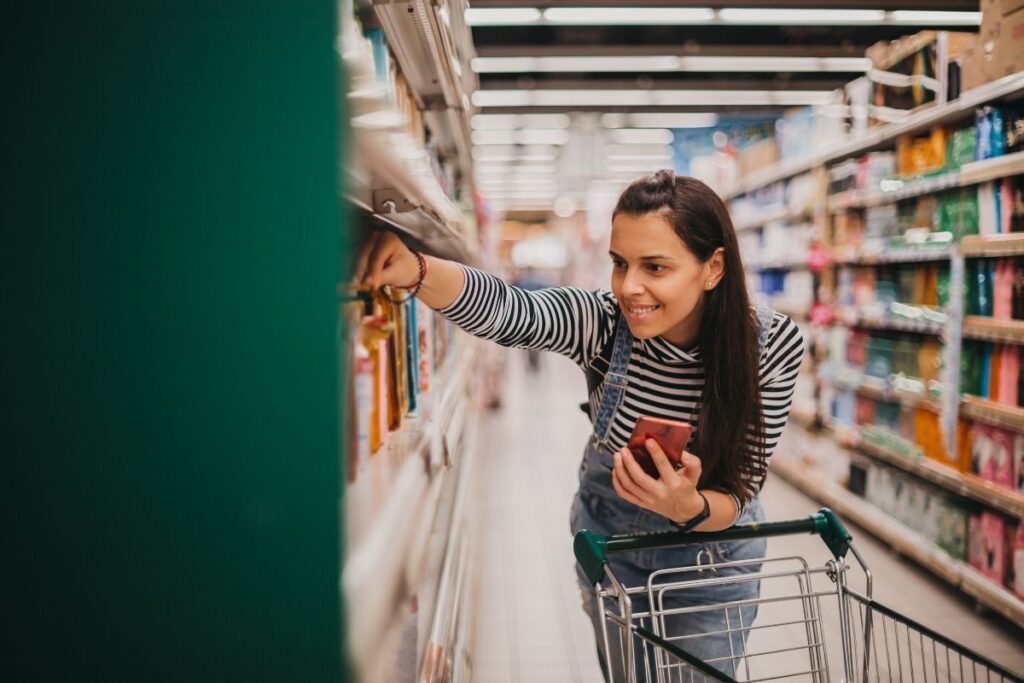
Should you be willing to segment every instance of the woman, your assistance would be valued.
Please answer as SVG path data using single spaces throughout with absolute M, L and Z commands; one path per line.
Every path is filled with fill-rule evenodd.
M 529 292 L 510 286 L 482 272 L 450 262 L 413 253 L 391 234 L 376 234 L 362 257 L 357 276 L 370 286 L 389 285 L 412 289 L 423 301 L 472 334 L 507 346 L 554 351 L 569 357 L 588 374 L 590 416 L 596 427 L 584 456 L 571 516 L 572 532 L 584 527 L 603 535 L 688 528 L 707 532 L 765 518 L 757 496 L 765 479 L 767 462 L 786 421 L 803 350 L 802 334 L 792 320 L 780 314 L 751 307 L 734 229 L 722 200 L 702 182 L 664 170 L 629 185 L 613 212 L 610 252 L 613 268 L 611 291 L 562 287 Z M 728 673 L 733 673 L 756 609 L 746 606 L 742 610 L 697 612 L 669 617 L 668 634 L 697 634 L 679 645 Z M 610 556 L 611 570 L 624 585 L 642 585 L 653 570 L 725 560 L 759 559 L 765 554 L 763 539 Z M 653 439 L 645 444 L 662 476 L 655 480 L 643 471 L 625 445 L 638 417 L 645 415 L 687 421 L 694 427 L 689 447 L 677 472 Z M 691 590 L 668 606 L 685 607 L 758 597 L 759 584 L 750 581 Z M 584 605 L 601 642 L 600 615 L 593 586 L 579 573 Z M 622 679 L 619 644 L 612 642 L 607 661 L 602 647 L 598 647 L 605 678 Z M 755 571 L 756 564 L 719 573 Z M 646 610 L 646 600 L 637 598 L 633 610 Z

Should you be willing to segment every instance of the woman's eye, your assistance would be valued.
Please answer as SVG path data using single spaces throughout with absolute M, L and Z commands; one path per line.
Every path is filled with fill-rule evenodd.
M 664 270 L 665 266 L 658 264 L 650 263 L 646 265 L 647 270 L 653 273 L 659 273 Z
M 617 269 L 620 269 L 625 268 L 626 265 L 624 261 L 618 260 L 613 259 L 613 267 Z

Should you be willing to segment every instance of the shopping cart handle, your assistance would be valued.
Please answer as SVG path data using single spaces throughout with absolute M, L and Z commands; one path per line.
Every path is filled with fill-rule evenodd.
M 741 525 L 719 531 L 707 532 L 678 532 L 674 531 L 611 536 L 607 537 L 597 535 L 585 529 L 576 533 L 574 540 L 574 550 L 577 560 L 592 583 L 597 584 L 604 578 L 604 567 L 607 562 L 607 553 L 659 548 L 694 544 L 806 533 L 817 534 L 821 537 L 836 559 L 845 557 L 852 538 L 836 514 L 828 508 L 823 508 L 811 516 L 800 519 Z

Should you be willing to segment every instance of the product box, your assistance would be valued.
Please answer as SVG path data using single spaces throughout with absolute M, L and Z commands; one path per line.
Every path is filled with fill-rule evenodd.
M 1006 429 L 994 427 L 989 427 L 992 445 L 991 457 L 981 474 L 986 480 L 1008 488 L 1013 488 L 1014 484 L 1013 470 L 1014 448 L 1014 434 Z
M 965 560 L 967 552 L 967 523 L 969 514 L 967 509 L 958 501 L 949 497 L 943 497 L 940 503 L 935 507 L 936 513 L 935 525 L 936 531 L 935 543 L 955 559 Z
M 969 520 L 968 541 L 968 563 L 977 569 L 994 583 L 1004 585 L 1007 577 L 1008 559 L 1006 544 L 1006 523 L 1003 517 L 991 511 L 985 511 L 978 515 L 972 515 Z
M 899 120 L 912 111 L 946 101 L 949 89 L 949 69 L 951 62 L 957 62 L 975 41 L 975 34 L 944 31 L 924 31 L 892 41 L 882 41 L 868 48 L 865 55 L 873 62 L 868 77 L 872 84 L 871 98 L 872 110 L 871 125 L 880 125 Z
M 1024 50 L 1020 49 L 1024 41 L 1024 4 L 1019 0 L 981 0 L 982 22 L 979 33 L 975 41 L 965 49 L 961 58 L 962 72 L 962 89 L 966 91 L 992 81 L 1024 70 Z
M 1020 522 L 1017 526 L 1010 552 L 1011 556 L 1012 575 L 1012 582 L 1009 587 L 1014 592 L 1016 596 L 1024 600 L 1024 522 Z
M 779 162 L 779 147 L 775 139 L 766 139 L 754 143 L 739 151 L 739 163 L 741 175 L 745 177 L 759 170 Z

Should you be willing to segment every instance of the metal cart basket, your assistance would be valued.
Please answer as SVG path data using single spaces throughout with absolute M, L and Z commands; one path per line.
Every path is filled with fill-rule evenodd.
M 953 640 L 872 600 L 872 575 L 838 517 L 827 508 L 805 519 L 739 526 L 718 532 L 685 534 L 673 532 L 601 537 L 583 529 L 575 535 L 574 548 L 578 562 L 595 589 L 603 625 L 602 652 L 622 664 L 609 670 L 610 680 L 645 681 L 828 681 L 1024 681 L 1020 677 Z M 607 554 L 804 533 L 819 535 L 833 556 L 820 568 L 797 556 L 703 563 L 697 566 L 669 568 L 652 572 L 645 585 L 623 586 L 608 564 Z M 686 591 L 747 581 L 760 581 L 758 598 L 712 603 L 685 600 Z M 713 633 L 672 633 L 667 626 L 673 614 L 717 610 L 725 615 L 726 630 Z M 728 639 L 729 656 L 704 661 L 686 651 L 698 639 L 725 635 Z M 744 624 L 741 608 L 756 604 L 757 618 Z M 846 561 L 849 553 L 855 558 L 859 571 Z

